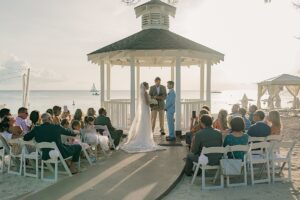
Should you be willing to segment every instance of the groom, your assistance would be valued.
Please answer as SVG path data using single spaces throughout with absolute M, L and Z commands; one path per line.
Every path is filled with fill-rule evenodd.
M 157 100 L 158 104 L 156 105 L 151 105 L 151 114 L 152 128 L 152 132 L 154 132 L 156 121 L 157 114 L 159 114 L 160 129 L 161 135 L 165 135 L 164 128 L 164 114 L 166 94 L 166 90 L 165 86 L 161 85 L 161 80 L 158 76 L 156 79 L 155 77 L 155 85 L 151 86 L 150 89 L 149 94 L 151 97 L 152 98 Z
M 176 140 L 175 136 L 174 123 L 175 103 L 176 99 L 176 95 L 174 89 L 174 82 L 172 81 L 168 81 L 167 86 L 169 90 L 169 92 L 167 96 L 165 109 L 167 114 L 167 119 L 169 132 L 169 136 L 166 137 L 166 140 L 169 141 L 174 141 Z

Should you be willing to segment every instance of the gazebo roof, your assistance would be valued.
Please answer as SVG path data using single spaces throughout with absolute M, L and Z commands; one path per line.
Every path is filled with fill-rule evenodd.
M 300 85 L 300 77 L 292 75 L 287 74 L 283 74 L 266 80 L 257 84 L 262 85 L 283 85 L 281 86 L 288 85 Z
M 99 49 L 95 51 L 88 54 L 88 58 L 93 61 L 96 55 L 100 56 L 104 54 L 108 54 L 112 52 L 129 51 L 133 52 L 140 51 L 144 51 L 144 52 L 153 50 L 172 51 L 172 52 L 180 50 L 180 51 L 185 50 L 185 55 L 177 55 L 180 56 L 194 58 L 202 58 L 204 61 L 209 59 L 214 61 L 214 64 L 224 60 L 224 54 L 200 44 L 167 30 L 161 29 L 145 29 L 121 40 Z M 164 56 L 175 56 L 175 54 L 169 55 L 165 52 Z M 161 51 L 157 56 L 162 55 Z M 194 51 L 198 55 L 193 54 Z

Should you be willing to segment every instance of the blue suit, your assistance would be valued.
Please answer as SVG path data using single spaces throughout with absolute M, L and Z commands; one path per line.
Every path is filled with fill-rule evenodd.
M 175 138 L 174 121 L 175 106 L 176 96 L 174 89 L 170 89 L 170 90 L 167 96 L 166 101 L 165 109 L 167 113 L 167 118 L 169 133 L 169 137 L 171 138 Z

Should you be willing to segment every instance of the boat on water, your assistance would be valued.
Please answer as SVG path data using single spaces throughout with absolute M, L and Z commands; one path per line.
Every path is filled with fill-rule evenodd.
M 90 91 L 92 95 L 97 96 L 101 95 L 100 94 L 96 87 L 94 83 L 93 84 L 93 85 Z

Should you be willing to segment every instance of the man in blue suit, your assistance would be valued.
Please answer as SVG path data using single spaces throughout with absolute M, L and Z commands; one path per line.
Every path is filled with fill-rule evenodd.
M 169 90 L 169 92 L 166 99 L 166 103 L 165 108 L 167 115 L 167 119 L 169 132 L 169 136 L 166 137 L 166 140 L 169 141 L 175 141 L 176 139 L 175 137 L 174 122 L 175 104 L 176 96 L 174 89 L 174 82 L 172 81 L 168 81 L 167 86 Z

